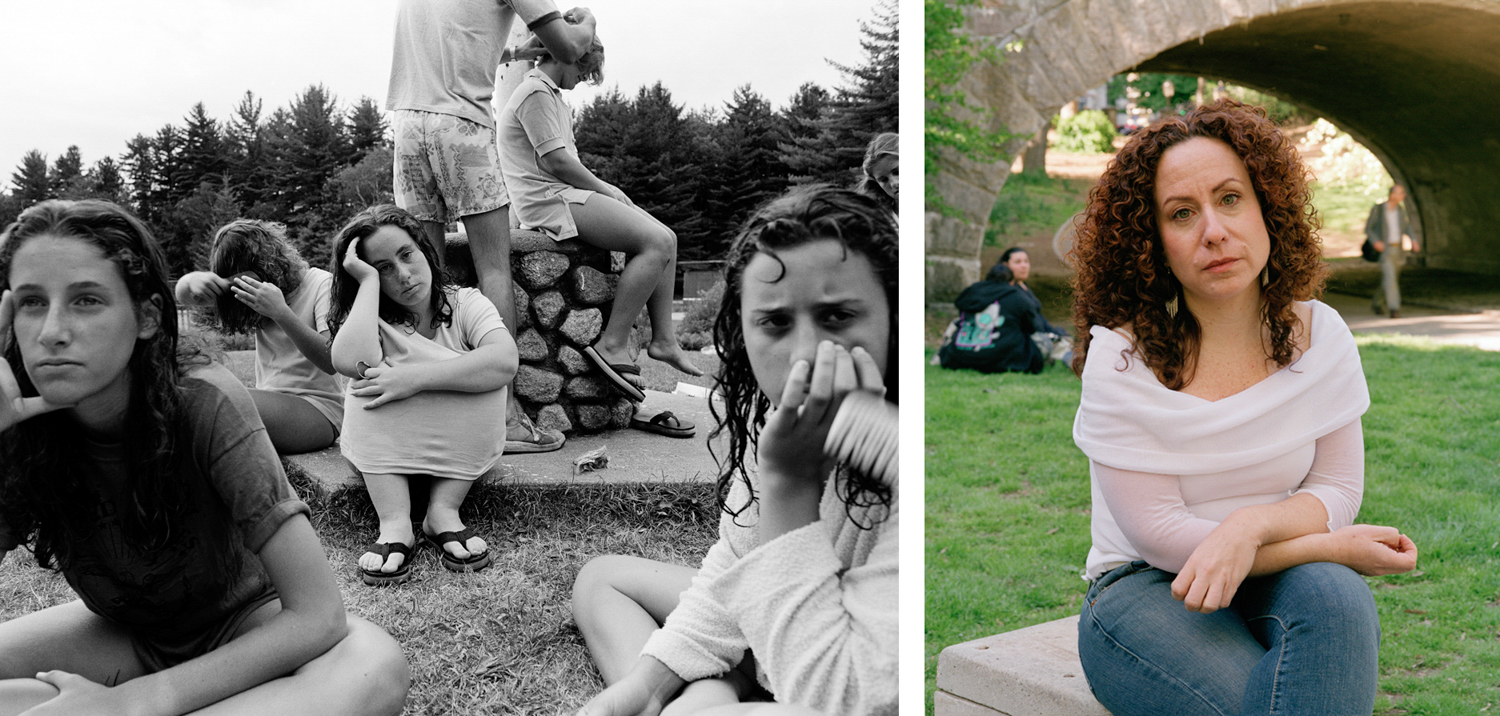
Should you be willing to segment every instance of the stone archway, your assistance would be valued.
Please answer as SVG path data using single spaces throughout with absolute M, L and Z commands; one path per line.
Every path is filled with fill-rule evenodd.
M 959 86 L 991 111 L 993 122 L 1021 135 L 1003 149 L 1013 157 L 1062 105 L 1119 72 L 1133 70 L 1203 75 L 1270 92 L 1330 119 L 1372 150 L 1397 180 L 1408 186 L 1422 230 L 1428 266 L 1500 275 L 1500 106 L 1500 0 L 984 0 L 968 14 L 965 30 L 999 46 L 1019 40 L 1022 48 L 998 64 L 980 63 L 961 82 Z M 937 189 L 962 216 L 926 215 L 927 296 L 949 296 L 979 277 L 978 255 L 990 209 L 1010 170 L 1005 162 L 986 164 L 949 158 L 932 179 Z

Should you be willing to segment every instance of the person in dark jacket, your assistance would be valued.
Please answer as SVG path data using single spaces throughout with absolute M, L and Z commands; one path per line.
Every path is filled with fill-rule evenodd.
M 1011 283 L 1015 275 L 1002 261 L 994 266 L 985 279 L 966 288 L 954 302 L 960 312 L 938 352 L 939 364 L 948 369 L 971 369 L 986 373 L 1001 372 L 1041 373 L 1046 357 L 1031 338 L 1043 320 L 1021 289 Z

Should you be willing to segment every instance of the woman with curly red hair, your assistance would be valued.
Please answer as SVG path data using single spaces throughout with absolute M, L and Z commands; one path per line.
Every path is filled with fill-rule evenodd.
M 1294 148 L 1261 110 L 1223 99 L 1182 116 L 1165 118 L 1131 138 L 1093 190 L 1076 246 L 1075 317 L 1079 347 L 1073 363 L 1084 384 L 1073 437 L 1091 461 L 1093 540 L 1084 576 L 1092 582 L 1080 618 L 1079 649 L 1086 676 L 1097 698 L 1117 716 L 1132 714 L 1372 713 L 1376 685 L 1379 624 L 1373 599 L 1360 574 L 1401 573 L 1415 568 L 1416 546 L 1395 528 L 1353 524 L 1363 491 L 1363 445 L 1360 418 L 1370 403 L 1353 336 L 1335 311 L 1316 300 L 1325 276 L 1305 171 Z

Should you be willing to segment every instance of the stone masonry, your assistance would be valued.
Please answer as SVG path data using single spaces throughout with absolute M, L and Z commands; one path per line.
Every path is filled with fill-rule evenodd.
M 982 0 L 967 10 L 964 31 L 984 45 L 1001 48 L 1002 62 L 978 62 L 958 84 L 974 103 L 988 111 L 981 124 L 1018 135 L 1001 149 L 1005 157 L 1017 156 L 1063 105 L 1120 72 L 1141 71 L 1196 74 L 1268 91 L 1306 107 L 1338 124 L 1380 157 L 1394 178 L 1408 186 L 1415 230 L 1421 236 L 1428 266 L 1500 274 L 1500 242 L 1492 238 L 1500 220 L 1500 172 L 1500 141 L 1494 135 L 1493 97 L 1500 96 L 1500 58 L 1492 39 L 1500 35 L 1500 0 L 1419 0 L 1411 2 L 1352 0 Z M 930 181 L 959 215 L 949 218 L 930 211 L 925 216 L 928 300 L 946 300 L 979 277 L 979 252 L 990 210 L 1009 173 L 1009 160 L 982 164 L 947 155 Z
M 513 399 L 542 427 L 575 434 L 628 427 L 635 407 L 599 373 L 581 350 L 595 342 L 608 319 L 615 288 L 626 259 L 623 253 L 605 251 L 576 240 L 557 242 L 535 231 L 511 230 L 512 270 L 518 325 L 509 327 L 515 338 L 521 363 L 513 383 Z M 448 273 L 459 285 L 477 285 L 466 235 L 448 234 L 446 261 Z

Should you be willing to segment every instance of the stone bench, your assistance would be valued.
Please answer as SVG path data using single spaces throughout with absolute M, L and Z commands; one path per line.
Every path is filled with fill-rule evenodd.
M 934 698 L 934 716 L 1109 716 L 1109 712 L 1094 698 L 1085 679 L 1077 652 L 1077 627 L 1079 616 L 1070 617 L 951 646 L 940 652 Z

